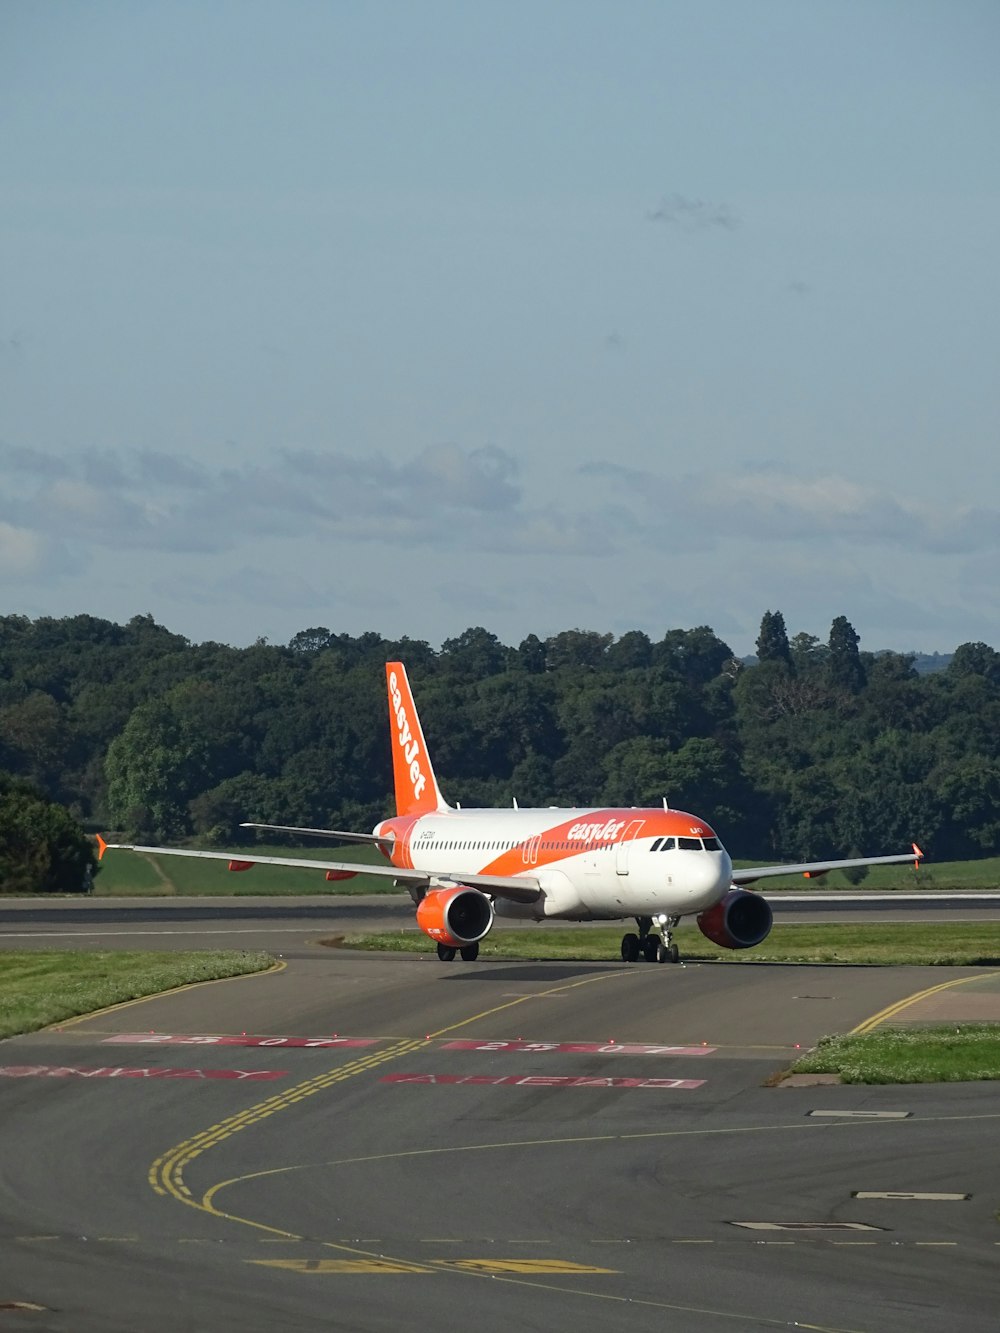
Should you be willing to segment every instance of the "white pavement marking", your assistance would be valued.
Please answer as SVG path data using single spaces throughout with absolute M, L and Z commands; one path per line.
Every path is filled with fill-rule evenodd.
M 787 1223 L 765 1222 L 735 1221 L 731 1225 L 756 1231 L 812 1231 L 816 1230 L 883 1231 L 884 1228 L 867 1224 L 854 1222 L 791 1222 Z
M 852 1197 L 863 1200 L 911 1200 L 934 1201 L 966 1201 L 972 1198 L 971 1194 L 963 1193 L 888 1191 L 853 1191 Z
M 812 1117 L 816 1117 L 882 1119 L 901 1119 L 910 1117 L 913 1113 L 909 1111 L 876 1111 L 854 1110 L 813 1110 L 807 1113 Z

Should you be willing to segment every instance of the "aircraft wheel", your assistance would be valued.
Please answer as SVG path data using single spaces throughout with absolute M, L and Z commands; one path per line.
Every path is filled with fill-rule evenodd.
M 660 962 L 659 955 L 660 941 L 659 937 L 652 935 L 647 935 L 642 942 L 642 954 L 646 961 L 651 962 Z
M 678 947 L 675 943 L 665 944 L 662 940 L 658 942 L 657 955 L 657 961 L 661 963 L 668 962 L 677 964 L 679 961 L 679 952 Z
M 633 932 L 623 936 L 621 946 L 621 956 L 623 961 L 631 963 L 638 961 L 640 954 L 640 943 L 638 935 Z
M 479 943 L 478 941 L 462 947 L 460 951 L 461 957 L 464 961 L 474 961 L 478 958 L 479 952 Z
M 440 961 L 445 962 L 453 961 L 456 955 L 456 950 L 455 948 L 439 943 L 437 945 L 437 955 Z

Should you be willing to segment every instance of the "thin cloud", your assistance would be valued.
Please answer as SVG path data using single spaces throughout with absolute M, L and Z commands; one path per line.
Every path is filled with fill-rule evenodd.
M 75 571 L 78 567 L 60 538 L 49 537 L 22 525 L 0 519 L 0 583 L 8 581 L 19 590 L 23 584 L 39 580 L 52 581 Z
M 692 473 L 676 476 L 643 471 L 607 461 L 581 466 L 581 475 L 601 478 L 613 500 L 602 509 L 603 518 L 620 537 L 628 530 L 659 549 L 706 549 L 737 533 L 742 543 L 768 544 L 807 541 L 822 537 L 830 542 L 889 548 L 912 553 L 951 556 L 996 550 L 1000 545 L 1000 510 L 979 506 L 931 505 L 899 492 L 878 491 L 838 474 L 800 476 L 772 464 L 730 472 Z
M 0 496 L 0 516 L 44 537 L 67 536 L 85 547 L 208 554 L 236 551 L 268 537 L 291 542 L 310 537 L 332 542 L 369 542 L 458 553 L 470 549 L 500 553 L 585 555 L 610 548 L 613 533 L 600 517 L 565 502 L 529 506 L 515 456 L 496 446 L 469 449 L 441 443 L 400 461 L 383 456 L 282 449 L 255 461 L 215 469 L 191 459 L 149 451 L 103 449 L 57 455 L 7 449 L 7 458 L 16 465 L 16 484 L 7 502 Z
M 690 199 L 675 193 L 662 199 L 658 207 L 646 214 L 648 220 L 689 232 L 698 232 L 716 229 L 731 231 L 739 227 L 740 219 L 726 203 L 717 204 L 698 199 Z
M 0 466 L 8 476 L 15 474 L 34 476 L 59 476 L 64 472 L 66 465 L 65 460 L 54 454 L 44 451 L 14 446 L 0 441 Z

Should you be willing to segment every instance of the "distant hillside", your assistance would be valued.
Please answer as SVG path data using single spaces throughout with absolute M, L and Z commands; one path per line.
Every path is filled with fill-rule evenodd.
M 930 654 L 922 653 L 907 654 L 913 657 L 913 668 L 919 674 L 930 674 L 946 669 L 952 660 L 953 654 L 934 653 Z

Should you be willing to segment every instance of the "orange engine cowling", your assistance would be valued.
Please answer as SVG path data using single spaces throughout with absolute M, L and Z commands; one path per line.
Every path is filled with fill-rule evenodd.
M 718 903 L 698 916 L 697 923 L 703 934 L 714 943 L 724 948 L 735 949 L 749 948 L 760 944 L 770 932 L 773 918 L 769 903 L 758 894 L 734 887 Z
M 416 909 L 417 924 L 432 940 L 451 948 L 457 948 L 480 941 L 489 931 L 494 921 L 494 908 L 491 900 L 478 890 L 468 886 L 458 885 L 451 888 L 430 890 L 421 900 Z

